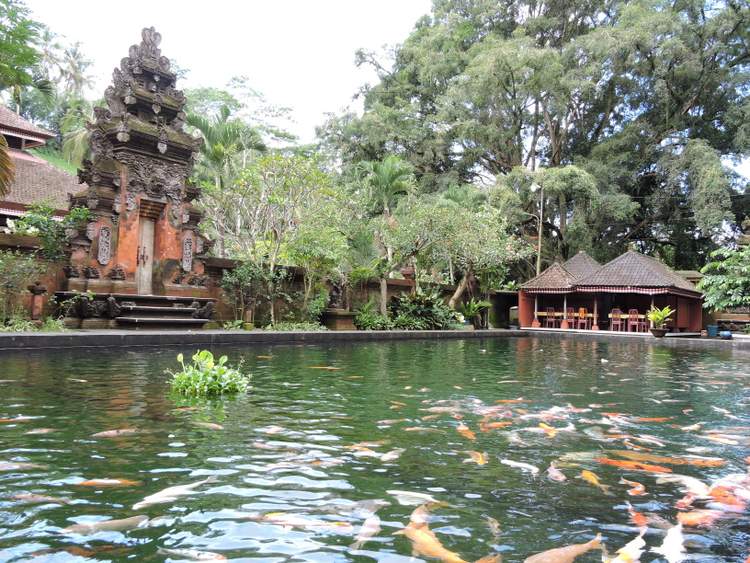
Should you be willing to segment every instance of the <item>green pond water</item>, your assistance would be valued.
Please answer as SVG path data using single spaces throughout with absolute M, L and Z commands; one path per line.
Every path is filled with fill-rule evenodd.
M 657 463 L 676 474 L 694 477 L 709 485 L 718 479 L 741 482 L 750 450 L 750 358 L 737 351 L 702 351 L 654 346 L 645 340 L 603 341 L 535 338 L 216 348 L 253 375 L 253 392 L 237 399 L 193 403 L 170 396 L 165 368 L 175 368 L 178 349 L 144 349 L 1 353 L 0 363 L 0 561 L 71 560 L 158 561 L 220 556 L 239 561 L 408 561 L 412 556 L 412 542 L 400 533 L 421 500 L 392 490 L 430 495 L 445 504 L 432 507 L 428 525 L 442 545 L 468 562 L 499 552 L 505 561 L 521 561 L 533 553 L 589 539 L 599 532 L 611 553 L 639 535 L 629 518 L 627 502 L 651 521 L 644 537 L 648 547 L 661 545 L 667 524 L 676 524 L 681 484 L 656 482 L 661 474 L 604 464 L 596 458 L 627 459 L 615 452 L 633 452 L 693 460 L 712 458 L 707 465 Z M 687 556 L 701 561 L 744 561 L 750 550 L 750 521 L 748 508 L 720 506 L 718 519 L 709 527 L 684 527 Z M 148 516 L 137 528 L 84 534 L 65 529 L 80 523 Z M 165 488 L 209 479 L 185 495 L 133 509 L 133 505 Z M 351 548 L 366 519 L 370 531 L 380 527 L 370 540 Z M 621 477 L 643 484 L 647 494 L 631 497 Z M 568 479 L 562 483 L 548 478 L 546 470 L 553 461 Z M 594 472 L 607 491 L 578 477 L 584 469 Z M 92 436 L 116 428 L 135 432 L 112 438 Z M 530 464 L 540 469 L 538 476 L 500 460 Z M 125 486 L 90 485 L 93 479 L 120 479 Z M 486 453 L 487 464 L 472 463 L 469 452 Z M 580 561 L 602 560 L 599 551 L 580 557 Z M 708 499 L 697 499 L 691 509 L 707 509 Z M 659 556 L 647 551 L 641 561 L 657 560 Z

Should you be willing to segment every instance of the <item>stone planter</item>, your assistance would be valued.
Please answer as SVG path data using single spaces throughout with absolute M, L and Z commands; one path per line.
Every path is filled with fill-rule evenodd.
M 651 328 L 650 330 L 654 337 L 659 338 L 663 338 L 669 330 L 666 328 Z

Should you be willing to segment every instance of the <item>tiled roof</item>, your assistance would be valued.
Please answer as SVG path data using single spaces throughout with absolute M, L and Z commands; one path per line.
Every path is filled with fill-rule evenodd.
M 558 263 L 553 263 L 550 267 L 545 270 L 535 277 L 521 285 L 522 289 L 571 289 L 575 282 L 575 277 L 562 265 Z
M 592 274 L 601 268 L 601 265 L 589 255 L 585 251 L 581 250 L 574 256 L 565 262 L 563 266 L 574 278 L 579 279 Z
M 41 137 L 45 139 L 55 137 L 54 133 L 48 131 L 35 125 L 18 115 L 7 107 L 0 105 L 0 132 L 7 134 L 23 137 L 22 133 L 28 134 L 35 138 Z
M 69 195 L 78 192 L 83 188 L 76 177 L 55 167 L 46 161 L 26 152 L 11 149 L 10 153 L 15 165 L 15 178 L 8 195 L 4 196 L 3 200 L 27 205 L 45 202 L 60 210 L 67 210 L 69 205 Z
M 657 287 L 667 288 L 672 287 L 698 293 L 697 287 L 682 277 L 658 260 L 634 251 L 629 251 L 624 254 L 612 260 L 590 275 L 578 280 L 577 285 L 582 286 L 609 286 L 642 287 L 650 288 Z

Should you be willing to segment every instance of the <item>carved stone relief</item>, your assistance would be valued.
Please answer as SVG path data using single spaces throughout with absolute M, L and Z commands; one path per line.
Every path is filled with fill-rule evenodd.
M 182 267 L 184 271 L 189 272 L 192 270 L 193 262 L 193 240 L 191 235 L 187 234 L 183 240 Z
M 106 226 L 101 226 L 99 233 L 99 238 L 98 253 L 97 258 L 100 265 L 107 265 L 111 259 L 111 229 Z

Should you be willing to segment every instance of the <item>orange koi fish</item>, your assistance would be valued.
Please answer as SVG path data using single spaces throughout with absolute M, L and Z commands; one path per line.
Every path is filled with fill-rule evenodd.
M 411 541 L 412 547 L 413 555 L 418 556 L 435 559 L 448 563 L 466 563 L 458 553 L 451 551 L 444 547 L 438 538 L 430 529 L 427 520 L 429 516 L 429 505 L 425 504 L 420 506 L 413 511 L 408 525 L 404 528 L 394 533 L 394 535 L 404 535 Z
M 665 422 L 673 419 L 673 417 L 637 417 L 632 420 L 634 420 L 638 422 Z
M 463 437 L 472 441 L 476 440 L 476 435 L 469 427 L 462 423 L 456 427 L 456 431 Z
M 580 473 L 579 477 L 585 481 L 595 486 L 604 492 L 604 493 L 609 495 L 609 486 L 603 485 L 600 481 L 598 476 L 594 473 L 588 470 L 584 470 Z
M 543 422 L 542 422 L 538 424 L 539 428 L 543 429 L 548 438 L 552 438 L 556 436 L 558 432 L 559 431 L 555 428 Z
M 478 465 L 484 465 L 488 463 L 488 457 L 486 452 L 469 451 L 470 459 L 464 460 L 464 463 L 475 463 Z
M 635 461 L 651 462 L 656 463 L 661 463 L 673 465 L 688 465 L 696 467 L 720 467 L 726 464 L 725 460 L 718 458 L 688 457 L 677 458 L 646 453 L 633 452 L 625 450 L 614 450 L 609 453 Z
M 647 494 L 646 490 L 644 485 L 638 482 L 632 481 L 623 478 L 622 477 L 618 483 L 630 485 L 628 486 L 632 487 L 626 492 L 631 496 L 642 496 Z
M 630 521 L 639 528 L 644 528 L 648 526 L 648 518 L 642 513 L 636 511 L 629 502 L 626 503 L 630 517 Z
M 586 543 L 569 545 L 559 548 L 551 549 L 546 551 L 529 557 L 524 560 L 524 563 L 572 563 L 578 557 L 592 550 L 601 549 L 601 535 L 597 534 L 595 538 Z
M 721 517 L 722 513 L 718 510 L 698 509 L 688 512 L 681 512 L 677 514 L 677 521 L 687 527 L 710 527 L 717 519 Z
M 93 487 L 97 488 L 114 487 L 125 487 L 138 486 L 142 485 L 142 482 L 125 479 L 102 478 L 100 479 L 95 479 L 87 480 L 77 483 L 76 486 Z
M 503 428 L 508 427 L 514 423 L 511 421 L 501 421 L 489 422 L 481 421 L 479 426 L 481 432 L 488 432 L 491 430 Z
M 616 460 L 607 458 L 596 458 L 595 461 L 603 465 L 607 465 L 638 471 L 654 473 L 672 473 L 672 470 L 666 467 L 656 465 L 652 465 L 631 461 Z
M 709 494 L 716 502 L 738 508 L 743 511 L 747 504 L 744 500 L 734 495 L 728 487 L 718 485 L 713 487 L 709 490 Z
M 496 400 L 495 403 L 500 404 L 515 404 L 528 402 L 523 399 L 523 398 L 520 397 L 516 399 L 508 399 Z

